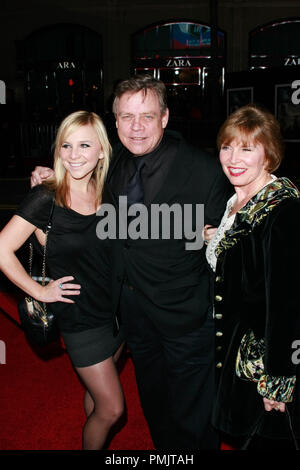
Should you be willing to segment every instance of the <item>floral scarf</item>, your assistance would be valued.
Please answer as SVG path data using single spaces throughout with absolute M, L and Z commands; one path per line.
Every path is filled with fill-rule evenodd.
M 296 186 L 286 177 L 281 177 L 271 182 L 265 186 L 241 209 L 237 212 L 234 223 L 230 229 L 225 232 L 224 236 L 220 241 L 215 250 L 217 258 L 223 252 L 236 244 L 241 236 L 245 236 L 251 232 L 253 228 L 260 224 L 265 217 L 280 203 L 285 199 L 290 198 L 299 198 L 300 194 Z

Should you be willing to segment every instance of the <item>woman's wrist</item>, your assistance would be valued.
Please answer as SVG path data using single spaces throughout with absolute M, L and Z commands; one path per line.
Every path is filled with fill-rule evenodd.
M 293 397 L 296 380 L 296 376 L 286 377 L 275 377 L 263 374 L 257 383 L 257 389 L 259 394 L 268 399 L 279 402 L 288 403 L 292 401 Z
M 32 280 L 33 284 L 32 285 L 32 289 L 30 293 L 29 292 L 30 297 L 34 298 L 36 300 L 41 301 L 45 301 L 45 286 L 43 286 L 36 281 Z

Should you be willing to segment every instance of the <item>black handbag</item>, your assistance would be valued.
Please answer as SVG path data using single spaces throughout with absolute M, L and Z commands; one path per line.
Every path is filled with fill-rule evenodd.
M 55 316 L 48 308 L 44 302 L 40 302 L 28 296 L 18 303 L 18 310 L 21 326 L 28 339 L 39 345 L 44 345 L 59 340 L 59 331 L 56 323 Z M 46 236 L 45 243 L 43 248 L 42 271 L 42 277 L 36 277 L 32 276 L 33 246 L 31 242 L 29 245 L 30 252 L 29 257 L 29 275 L 34 279 L 38 281 L 44 286 L 49 280 L 46 276 L 46 252 L 48 236 L 52 226 L 52 217 L 55 204 L 54 199 L 53 202 L 45 234 Z
M 260 415 L 258 419 L 252 429 L 249 435 L 246 440 L 242 446 L 239 450 L 248 450 L 248 446 L 258 430 L 261 423 L 264 417 L 265 411 L 263 411 Z M 288 408 L 286 407 L 285 411 L 285 415 L 287 423 L 288 428 L 289 428 L 291 439 L 294 445 L 295 449 L 295 450 L 299 450 L 299 446 L 293 429 L 291 417 Z

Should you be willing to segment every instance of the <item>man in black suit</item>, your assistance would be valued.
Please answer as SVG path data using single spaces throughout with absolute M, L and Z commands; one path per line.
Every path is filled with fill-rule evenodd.
M 114 252 L 114 279 L 113 283 L 115 311 L 119 311 L 133 359 L 142 407 L 150 429 L 156 449 L 211 449 L 217 447 L 217 439 L 209 424 L 214 390 L 214 328 L 209 287 L 209 276 L 204 257 L 204 252 L 195 239 L 195 246 L 188 245 L 183 219 L 181 239 L 176 237 L 176 227 L 170 223 L 170 236 L 163 240 L 161 227 L 158 239 L 120 239 Z M 196 214 L 200 204 L 204 204 L 205 223 L 217 226 L 223 213 L 228 195 L 228 184 L 217 161 L 213 156 L 190 147 L 179 134 L 166 130 L 169 114 L 164 83 L 149 76 L 137 76 L 122 82 L 116 88 L 113 108 L 118 134 L 121 144 L 116 147 L 108 178 L 108 188 L 116 202 L 120 195 L 128 195 L 128 187 L 136 172 L 136 163 L 141 162 L 142 201 L 149 213 L 148 227 L 155 222 L 151 218 L 151 208 L 155 205 L 167 204 L 168 209 L 175 204 L 183 211 L 188 205 L 194 211 L 189 222 L 194 229 L 197 225 Z
M 102 202 L 118 204 L 119 196 L 127 196 L 129 203 L 143 203 L 149 216 L 148 227 L 155 223 L 151 217 L 152 208 L 162 207 L 171 209 L 175 204 L 179 212 L 169 219 L 167 236 L 163 233 L 162 224 L 166 214 L 161 218 L 156 236 L 142 238 L 130 237 L 117 240 L 112 251 L 114 312 L 124 326 L 127 342 L 132 355 L 141 402 L 155 447 L 159 450 L 197 449 L 209 450 L 218 448 L 218 439 L 210 424 L 210 419 L 214 395 L 214 345 L 215 329 L 212 314 L 212 301 L 209 286 L 209 275 L 202 247 L 198 237 L 197 216 L 200 204 L 204 204 L 204 223 L 217 226 L 224 211 L 228 195 L 228 183 L 215 157 L 188 145 L 179 134 L 166 130 L 169 114 L 164 83 L 147 75 L 133 77 L 118 84 L 113 107 L 120 142 L 114 149 L 112 161 Z M 187 234 L 186 225 L 190 226 L 195 234 L 194 246 Z M 191 210 L 189 218 L 183 216 L 187 206 Z

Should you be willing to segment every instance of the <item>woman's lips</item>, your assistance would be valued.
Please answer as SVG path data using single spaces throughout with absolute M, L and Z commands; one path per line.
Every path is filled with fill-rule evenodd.
M 228 167 L 228 170 L 231 176 L 239 176 L 246 172 L 248 170 L 244 168 Z

